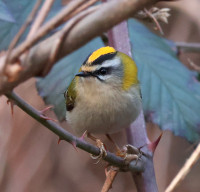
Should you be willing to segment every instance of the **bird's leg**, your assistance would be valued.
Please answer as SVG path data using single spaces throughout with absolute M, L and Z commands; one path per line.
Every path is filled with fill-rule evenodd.
M 87 137 L 96 142 L 97 147 L 100 149 L 100 154 L 96 156 L 92 155 L 91 154 L 91 158 L 97 160 L 96 164 L 103 158 L 108 155 L 107 154 L 107 153 L 104 145 L 100 139 L 98 139 L 89 133 L 87 133 Z
M 116 149 L 116 154 L 120 154 L 121 152 L 121 150 L 117 144 L 111 137 L 109 134 L 106 134 L 106 136 L 109 140 L 114 146 Z

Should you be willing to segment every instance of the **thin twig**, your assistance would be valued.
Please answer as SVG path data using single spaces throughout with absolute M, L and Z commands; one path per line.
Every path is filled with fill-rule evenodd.
M 34 18 L 38 10 L 38 9 L 42 2 L 42 0 L 37 0 L 36 4 L 35 5 L 27 19 L 23 26 L 21 27 L 19 31 L 10 44 L 8 49 L 5 61 L 4 70 L 5 72 L 6 66 L 9 62 L 8 62 L 10 58 L 11 53 L 13 49 L 17 43 L 24 32 L 27 28 Z
M 185 52 L 194 52 L 199 53 L 200 51 L 200 43 L 194 43 L 180 42 L 175 42 L 175 44 L 177 48 L 178 49 Z
M 189 64 L 195 71 L 200 72 L 200 66 L 195 63 L 189 58 L 187 58 Z
M 152 19 L 155 23 L 157 27 L 161 34 L 162 35 L 164 35 L 164 33 L 159 23 L 152 13 L 150 13 L 145 7 L 144 9 L 145 13 L 151 18 L 152 18 Z
M 54 2 L 54 0 L 46 0 L 43 5 L 38 14 L 37 18 L 36 18 L 34 23 L 33 24 L 27 37 L 27 39 L 29 39 L 33 36 L 34 36 L 36 32 L 42 24 L 43 23 L 51 8 Z
M 101 192 L 107 192 L 112 188 L 112 184 L 118 172 L 120 172 L 115 168 L 113 167 L 112 166 L 108 172 L 106 170 L 106 179 L 103 186 L 101 190 Z
M 99 1 L 100 0 L 89 0 L 89 1 L 85 3 L 81 6 L 76 9 L 70 16 L 71 17 L 72 17 L 77 14 L 89 7 Z M 69 18 L 65 18 L 64 21 L 65 21 Z
M 99 148 L 88 143 L 77 137 L 76 137 L 64 129 L 54 122 L 45 119 L 41 117 L 41 112 L 37 110 L 23 100 L 23 99 L 13 92 L 11 93 L 7 93 L 6 96 L 7 96 L 9 100 L 14 101 L 14 103 L 33 118 L 53 132 L 57 135 L 58 135 L 61 140 L 64 140 L 70 143 L 76 144 L 76 148 L 77 147 L 83 150 L 96 156 L 98 156 L 100 152 Z M 107 152 L 107 157 L 106 155 L 103 159 L 108 162 L 109 162 L 109 164 L 119 167 L 121 169 L 126 170 L 130 170 L 136 172 L 140 172 L 144 170 L 144 159 L 141 160 L 136 162 L 135 160 L 131 161 L 131 163 L 127 165 L 127 164 L 124 159 L 121 158 L 113 154 L 114 153 Z
M 192 166 L 194 166 L 198 159 L 200 159 L 200 142 L 197 147 L 191 155 L 189 159 L 186 162 L 179 172 L 176 176 L 172 181 L 165 191 L 166 192 L 170 192 L 174 191 L 174 190 L 183 180 L 189 172 L 191 170 Z
M 75 0 L 77 1 L 73 1 L 66 6 L 59 14 L 54 17 L 49 21 L 42 27 L 38 30 L 37 35 L 33 36 L 33 38 L 29 39 L 30 40 L 24 42 L 16 48 L 11 56 L 11 60 L 15 60 L 17 58 L 23 53 L 27 50 L 37 42 L 49 32 L 53 29 L 55 29 L 58 25 L 63 23 L 63 18 L 70 16 L 70 15 L 75 9 L 86 1 L 87 0 Z
M 97 6 L 89 8 L 75 16 L 68 22 L 60 32 L 60 34 L 55 43 L 55 46 L 53 50 L 52 48 L 52 53 L 50 54 L 49 61 L 46 67 L 43 72 L 43 76 L 44 76 L 48 73 L 56 59 L 56 57 L 60 50 L 64 41 L 64 39 L 72 28 L 73 28 L 74 25 L 86 16 L 97 9 L 100 6 Z

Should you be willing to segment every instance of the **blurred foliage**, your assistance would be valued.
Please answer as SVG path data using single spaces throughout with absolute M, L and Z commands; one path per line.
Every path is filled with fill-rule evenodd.
M 36 2 L 36 0 L 30 0 L 32 1 L 26 0 L 6 0 L 4 1 L 0 0 L 0 46 L 0 50 L 4 50 L 8 48 L 8 46 L 13 38 L 14 38 L 16 34 L 19 30 L 22 25 L 26 20 Z M 55 15 L 61 8 L 61 0 L 56 0 L 58 1 L 55 1 L 49 14 L 47 19 L 48 19 Z M 27 34 L 27 32 L 22 35 L 21 41 L 24 39 Z
M 6 4 L 1 0 L 0 3 L 0 20 L 8 22 L 15 22 L 14 18 L 13 17 Z
M 160 126 L 164 130 L 171 130 L 176 135 L 185 137 L 191 142 L 199 140 L 200 128 L 199 126 L 200 122 L 199 113 L 200 115 L 200 84 L 195 79 L 196 73 L 189 70 L 179 61 L 175 53 L 166 41 L 151 32 L 143 25 L 133 20 L 128 23 L 129 25 L 130 39 L 132 44 L 133 56 L 138 66 L 139 73 L 139 77 L 141 84 L 143 99 L 143 106 L 145 114 L 149 118 L 147 118 Z
M 198 73 L 197 76 L 197 80 L 200 81 L 200 73 Z

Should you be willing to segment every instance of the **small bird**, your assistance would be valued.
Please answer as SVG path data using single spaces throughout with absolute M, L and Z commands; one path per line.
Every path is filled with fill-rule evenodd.
M 118 132 L 123 129 L 127 128 L 138 116 L 142 107 L 142 102 L 139 82 L 137 76 L 137 67 L 132 58 L 121 52 L 117 51 L 112 47 L 107 46 L 99 49 L 90 54 L 82 65 L 79 71 L 75 76 L 70 85 L 65 93 L 66 105 L 67 110 L 66 114 L 66 118 L 70 126 L 78 135 L 82 135 L 86 131 L 92 134 L 110 134 Z

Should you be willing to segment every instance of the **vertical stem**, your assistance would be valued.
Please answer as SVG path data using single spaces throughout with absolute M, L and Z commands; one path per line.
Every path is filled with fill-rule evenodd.
M 126 131 L 128 142 L 130 144 L 137 147 L 142 147 L 140 146 L 146 145 L 141 150 L 147 154 L 148 154 L 148 158 L 146 160 L 145 170 L 144 172 L 140 174 L 136 174 L 132 173 L 133 178 L 135 182 L 138 192 L 154 192 L 158 191 L 156 181 L 154 170 L 153 161 L 153 155 L 149 150 L 147 146 L 148 140 L 146 132 L 146 128 L 144 118 L 143 112 L 142 110 L 138 118 L 130 126 Z M 109 44 L 117 49 L 117 50 L 122 52 L 132 57 L 131 52 L 131 47 L 129 39 L 128 28 L 126 20 L 118 25 L 108 32 Z

